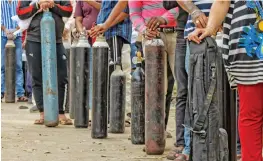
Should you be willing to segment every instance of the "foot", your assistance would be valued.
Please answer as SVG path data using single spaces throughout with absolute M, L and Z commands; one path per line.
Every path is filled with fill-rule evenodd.
M 30 113 L 35 113 L 39 111 L 37 107 L 38 106 L 34 106 L 30 109 Z
M 236 159 L 237 157 L 237 161 L 242 161 L 241 155 L 237 155 Z
M 20 98 L 19 96 L 17 102 L 28 102 L 28 98 L 24 96 L 20 96 Z
M 176 159 L 173 161 L 188 161 L 189 160 L 189 156 L 184 154 L 177 154 Z
M 72 120 L 66 117 L 65 114 L 59 114 L 59 123 L 62 125 L 73 125 Z
M 183 146 L 176 146 L 174 147 L 173 147 L 171 151 L 169 153 L 168 152 L 167 159 L 172 160 L 176 159 L 177 155 L 182 153 L 182 152 L 184 148 Z
M 44 123 L 44 112 L 41 112 L 40 115 L 40 119 L 35 120 L 34 124 L 37 125 L 43 125 Z

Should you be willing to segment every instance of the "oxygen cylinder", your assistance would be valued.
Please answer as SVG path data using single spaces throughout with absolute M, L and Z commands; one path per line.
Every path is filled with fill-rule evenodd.
M 145 137 L 146 153 L 149 155 L 159 155 L 163 154 L 165 146 L 165 87 L 165 59 L 166 57 L 164 51 L 164 45 L 163 41 L 159 38 L 154 38 L 156 39 L 146 41 L 145 44 L 145 129 L 146 127 L 145 133 Z
M 142 59 L 141 52 L 137 52 L 137 59 L 136 68 L 132 75 L 131 82 L 131 140 L 132 144 L 144 144 L 145 142 L 145 75 L 144 71 L 142 67 Z
M 76 51 L 75 55 L 76 59 L 76 69 L 75 71 L 76 75 L 75 102 L 75 117 L 74 124 L 76 128 L 87 128 L 88 126 L 89 119 L 88 98 L 88 85 L 89 87 L 88 78 L 88 61 L 90 50 L 90 45 L 86 37 L 85 33 L 82 33 L 79 39 L 78 43 L 76 47 Z
M 6 45 L 5 48 L 5 102 L 8 103 L 15 103 L 15 95 L 16 77 L 16 51 L 14 42 L 12 40 L 8 40 Z
M 90 110 L 92 107 L 92 90 L 93 92 L 92 88 L 92 84 L 93 72 L 93 65 L 92 61 L 93 63 L 92 58 L 92 50 L 90 50 L 88 63 L 89 65 L 89 70 L 88 68 L 89 74 L 89 92 L 88 97 L 89 101 L 89 105 L 88 106 Z
M 45 11 L 42 18 L 40 23 L 41 27 L 41 43 L 42 65 L 42 71 L 43 87 L 43 91 L 44 113 L 44 120 L 45 125 L 49 127 L 53 127 L 58 125 L 58 94 L 57 73 L 57 62 L 56 41 L 55 26 L 55 22 L 52 16 L 52 13 L 48 11 Z
M 75 74 L 76 68 L 76 56 L 75 58 L 76 52 L 76 48 L 78 41 L 77 37 L 75 36 L 73 40 L 73 42 L 71 46 L 69 58 L 69 76 L 69 110 L 70 118 L 73 119 L 75 118 L 75 98 L 76 78 L 76 72 Z
M 68 71 L 67 76 L 68 76 L 67 78 L 69 79 L 69 75 L 70 71 L 69 67 L 69 63 L 70 49 L 71 45 L 69 41 L 70 40 L 64 40 L 63 43 L 64 47 L 66 51 L 66 54 L 65 52 L 67 59 L 67 73 Z M 65 96 L 65 113 L 69 113 L 69 80 L 68 83 L 66 84 L 65 93 L 66 93 Z
M 111 75 L 110 80 L 110 126 L 109 131 L 112 133 L 124 133 L 125 129 L 125 112 L 126 92 L 126 77 L 125 73 L 121 70 L 121 65 L 120 58 L 119 58 L 115 65 L 116 65 L 116 68 Z
M 92 124 L 91 137 L 94 138 L 106 138 L 107 136 L 107 127 L 108 123 L 107 118 L 107 106 L 108 74 L 108 65 L 109 47 L 104 37 L 102 35 L 98 37 L 97 38 L 92 48 L 93 58 L 93 81 L 92 108 Z

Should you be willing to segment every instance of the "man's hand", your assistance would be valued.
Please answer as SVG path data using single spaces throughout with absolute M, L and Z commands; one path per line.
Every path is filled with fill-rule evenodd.
M 5 31 L 4 31 L 6 35 L 8 40 L 14 40 L 15 39 L 15 35 L 13 35 L 13 34 L 15 30 L 11 30 L 5 29 Z
M 153 30 L 147 29 L 146 28 L 145 37 L 146 39 L 151 40 L 156 37 L 159 33 L 157 30 L 151 31 Z
M 55 4 L 53 0 L 40 0 L 39 5 L 40 5 L 40 9 L 45 10 L 49 8 L 53 8 Z
M 166 20 L 164 18 L 160 17 L 152 17 L 147 23 L 146 25 L 148 29 L 153 30 L 151 31 L 155 31 L 160 25 L 162 25 L 166 24 Z
M 195 12 L 193 12 L 195 13 L 191 15 L 193 23 L 194 23 L 197 28 L 206 28 L 208 20 L 208 16 L 207 18 L 206 16 L 203 12 L 199 11 Z
M 101 24 L 103 25 L 98 25 L 94 27 L 90 30 L 89 36 L 92 38 L 94 38 L 100 35 L 101 34 L 102 34 L 107 31 L 109 27 L 108 26 L 107 24 Z
M 189 41 L 193 41 L 198 44 L 202 43 L 201 42 L 204 38 L 212 36 L 214 32 L 211 28 L 196 28 L 195 31 L 194 31 L 188 35 L 188 39 Z

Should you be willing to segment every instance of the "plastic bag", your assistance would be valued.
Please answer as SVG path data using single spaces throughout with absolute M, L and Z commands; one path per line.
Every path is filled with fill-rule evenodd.
M 17 16 L 19 15 L 12 16 L 11 18 L 12 20 L 17 22 L 17 23 L 20 28 L 20 29 L 14 32 L 13 35 L 16 35 L 23 32 L 24 30 L 28 29 L 29 26 L 32 20 L 32 19 L 38 12 L 36 13 L 31 17 L 27 19 L 23 20 L 22 20 Z M 32 0 L 32 3 L 31 1 L 30 5 L 34 3 L 38 2 L 38 0 Z

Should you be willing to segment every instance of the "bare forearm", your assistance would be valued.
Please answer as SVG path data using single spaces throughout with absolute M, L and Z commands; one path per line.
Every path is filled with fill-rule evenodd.
M 228 12 L 230 5 L 230 0 L 223 0 L 225 1 L 219 0 L 215 0 L 211 8 L 211 12 L 210 12 L 208 21 L 207 28 L 209 28 L 213 31 L 217 30 L 222 24 Z
M 76 23 L 75 23 L 77 31 L 80 32 L 84 31 L 83 30 L 83 28 L 82 21 L 76 19 Z
M 129 15 L 123 12 L 119 14 L 117 18 L 116 17 L 112 23 L 111 23 L 110 27 L 114 26 L 122 21 L 129 16 Z
M 93 0 L 86 0 L 84 1 L 98 10 L 100 10 L 101 6 L 101 4 Z
M 177 3 L 186 11 L 190 14 L 191 14 L 195 11 L 200 9 L 197 7 L 196 6 L 192 1 L 193 0 L 182 0 L 184 1 L 180 0 L 177 0 Z
M 123 1 L 120 1 L 116 4 L 108 18 L 105 23 L 106 24 L 110 26 L 114 26 L 111 24 L 115 23 L 115 25 L 117 21 L 116 20 L 115 21 L 116 17 L 118 18 L 121 15 L 123 14 L 121 13 L 126 14 L 122 12 L 124 11 L 123 10 L 127 7 L 128 3 L 128 1 L 121 0 Z M 122 19 L 122 20 L 126 18 L 126 17 Z M 128 15 L 127 13 L 126 15 Z M 121 17 L 120 18 L 121 20 Z

